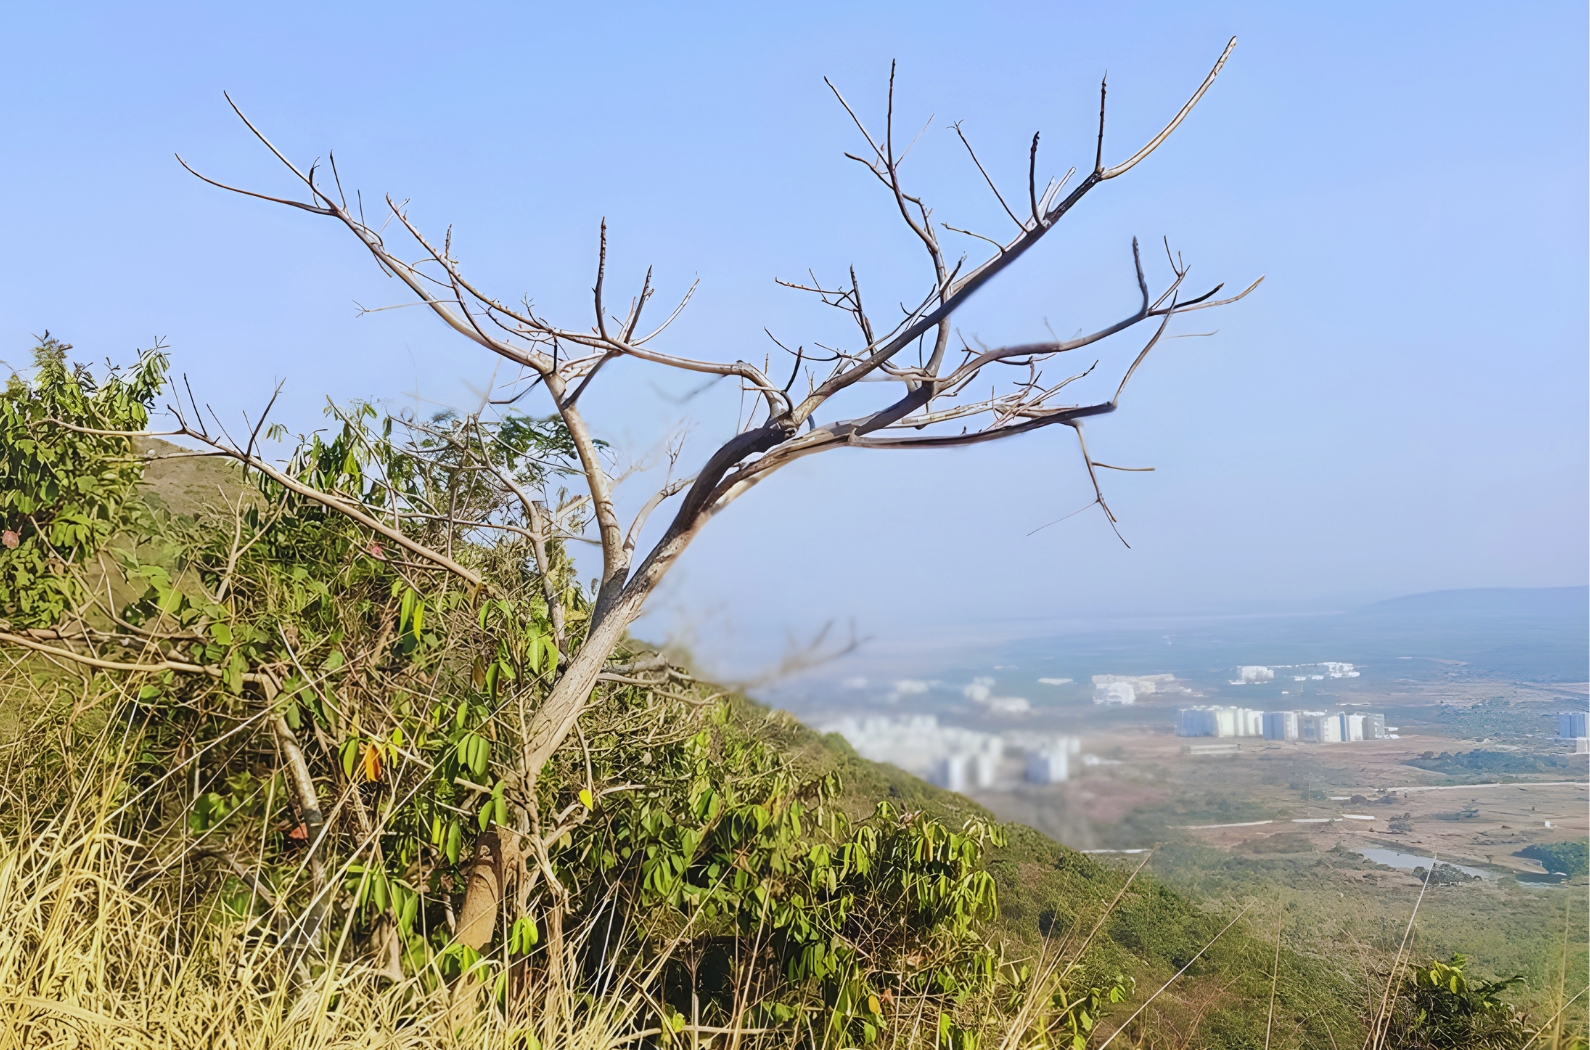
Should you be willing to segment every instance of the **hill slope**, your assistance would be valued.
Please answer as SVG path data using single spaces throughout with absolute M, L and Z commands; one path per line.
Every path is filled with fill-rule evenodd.
M 1187 970 L 1145 1013 L 1154 1029 L 1198 1035 L 1204 1047 L 1262 1045 L 1268 1011 L 1275 929 L 1295 922 L 1272 900 L 1225 900 L 1201 905 L 1169 889 L 1148 874 L 1131 874 L 1144 857 L 1130 856 L 1126 865 L 1103 862 L 1065 847 L 1028 826 L 1007 824 L 1008 845 L 994 851 L 988 865 L 999 887 L 1000 915 L 989 933 L 1004 942 L 1013 957 L 1033 957 L 1044 945 L 1080 947 L 1098 925 L 1082 966 L 1090 982 L 1123 973 L 1136 979 L 1138 995 L 1128 1005 L 1132 1010 L 1185 966 Z M 741 698 L 736 701 L 739 720 L 746 730 L 772 740 L 811 772 L 839 771 L 845 780 L 845 800 L 853 813 L 868 812 L 882 799 L 925 812 L 954 827 L 969 818 L 995 819 L 975 802 L 893 767 L 861 758 L 841 735 L 817 733 L 790 716 Z M 1306 955 L 1282 947 L 1276 995 L 1278 1022 L 1300 1046 L 1352 1039 L 1359 1030 L 1355 973 L 1344 961 Z M 1308 943 L 1305 931 L 1293 930 L 1293 942 Z M 1240 911 L 1246 918 L 1220 934 Z

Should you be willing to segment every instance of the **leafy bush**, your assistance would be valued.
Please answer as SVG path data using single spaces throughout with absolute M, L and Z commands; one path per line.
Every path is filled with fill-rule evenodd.
M 1438 754 L 1426 752 L 1420 757 L 1407 760 L 1407 764 L 1424 769 L 1454 775 L 1477 773 L 1513 775 L 1537 773 L 1559 773 L 1570 768 L 1573 764 L 1571 756 L 1562 754 L 1477 750 L 1456 753 L 1442 752 Z
M 1590 841 L 1566 841 L 1557 843 L 1535 844 L 1518 851 L 1515 855 L 1537 860 L 1551 873 L 1561 873 L 1572 877 L 1590 874 Z
M 103 548 L 111 535 L 143 510 L 135 494 L 142 471 L 130 435 L 146 428 L 150 404 L 164 382 L 166 357 L 158 351 L 147 352 L 126 375 L 113 368 L 97 383 L 87 368 L 66 366 L 69 347 L 47 336 L 34 351 L 35 367 L 31 382 L 12 375 L 0 400 L 0 621 L 17 628 L 55 625 L 80 599 L 79 580 L 67 567 L 81 567 Z
M 1400 990 L 1384 1045 L 1399 1050 L 1516 1050 L 1531 1041 L 1533 1033 L 1527 1026 L 1523 1015 L 1499 998 L 1499 994 L 1523 979 L 1519 977 L 1493 981 L 1477 981 L 1463 972 L 1468 961 L 1459 953 L 1446 962 L 1434 960 L 1424 967 L 1414 967 Z
M 157 860 L 147 891 L 170 895 L 176 944 L 214 930 L 318 970 L 348 957 L 425 988 L 470 977 L 511 1012 L 540 981 L 594 995 L 619 985 L 644 991 L 630 1024 L 661 1037 L 738 1024 L 793 1031 L 826 1046 L 875 1042 L 907 1001 L 944 1045 L 969 1050 L 1031 1000 L 1024 1024 L 1080 1045 L 1130 982 L 1124 977 L 1084 985 L 1008 961 L 983 933 L 999 908 L 986 850 L 1003 842 L 1001 828 L 977 818 L 951 825 L 888 801 L 861 815 L 840 804 L 841 778 L 808 773 L 759 733 L 758 714 L 632 643 L 615 653 L 574 736 L 542 770 L 525 770 L 524 716 L 543 700 L 585 631 L 592 609 L 550 519 L 586 513 L 553 489 L 575 466 L 563 424 L 524 417 L 393 419 L 364 404 L 329 411 L 333 430 L 301 438 L 279 470 L 246 455 L 227 499 L 196 520 L 154 511 L 139 497 L 142 461 L 133 444 L 164 381 L 165 357 L 152 352 L 126 378 L 67 368 L 63 345 L 45 345 L 32 381 L 12 380 L 0 405 L 7 443 L 7 547 L 0 557 L 12 642 L 56 662 L 43 680 L 80 670 L 78 690 L 104 718 L 117 833 Z M 77 789 L 60 777 L 0 820 L 1 832 L 33 835 L 57 819 Z

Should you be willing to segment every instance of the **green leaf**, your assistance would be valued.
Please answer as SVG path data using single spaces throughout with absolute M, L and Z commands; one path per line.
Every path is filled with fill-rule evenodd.
M 345 776 L 351 781 L 360 753 L 360 743 L 357 738 L 349 738 L 339 748 L 339 755 Z

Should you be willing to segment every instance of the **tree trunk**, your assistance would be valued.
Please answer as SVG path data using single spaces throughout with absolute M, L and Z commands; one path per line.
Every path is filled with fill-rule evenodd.
M 327 907 L 326 876 L 321 854 L 325 832 L 325 824 L 316 789 L 301 746 L 282 714 L 273 710 L 269 717 L 274 737 L 287 767 L 299 814 L 304 826 L 312 893 L 310 909 L 299 925 L 298 939 L 305 943 L 312 941 L 319 929 Z M 276 684 L 267 676 L 260 680 L 267 707 L 273 708 L 278 694 Z
M 518 858 L 518 852 L 509 837 L 493 826 L 479 837 L 469 871 L 465 897 L 455 928 L 454 941 L 479 951 L 492 940 L 495 933 L 499 906 L 504 888 Z
M 521 791 L 532 797 L 541 771 L 571 731 L 589 701 L 605 663 L 643 607 L 645 600 L 700 527 L 704 518 L 689 528 L 674 531 L 659 543 L 608 610 L 606 617 L 594 624 L 582 645 L 539 709 L 530 718 L 522 751 Z M 480 838 L 466 884 L 466 895 L 454 939 L 478 949 L 490 941 L 502 897 L 505 873 L 502 838 L 493 828 Z

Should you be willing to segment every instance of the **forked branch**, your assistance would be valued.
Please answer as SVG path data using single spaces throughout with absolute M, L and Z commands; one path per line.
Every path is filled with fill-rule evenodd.
M 526 370 L 520 377 L 545 388 L 574 445 L 603 554 L 603 571 L 584 645 L 561 661 L 554 690 L 527 724 L 523 758 L 528 781 L 574 726 L 612 650 L 662 578 L 711 517 L 769 474 L 805 456 L 836 448 L 901 449 L 949 448 L 1002 440 L 1060 424 L 1075 429 L 1097 501 L 1115 526 L 1098 480 L 1099 469 L 1122 469 L 1093 460 L 1082 437 L 1083 420 L 1115 411 L 1128 384 L 1179 314 L 1237 302 L 1256 287 L 1219 299 L 1220 285 L 1192 295 L 1185 287 L 1188 269 L 1167 247 L 1171 275 L 1155 295 L 1133 241 L 1137 307 L 1124 316 L 1070 338 L 950 351 L 953 317 L 969 299 L 1031 249 L 1094 188 L 1133 169 L 1167 140 L 1205 95 L 1232 52 L 1234 37 L 1193 94 L 1161 130 L 1122 162 L 1109 167 L 1104 160 L 1105 86 L 1101 82 L 1099 131 L 1089 174 L 1062 196 L 1076 168 L 1039 186 L 1039 134 L 1026 147 L 1026 218 L 999 189 L 959 123 L 950 125 L 1017 232 L 1007 239 L 958 230 L 989 242 L 993 251 L 976 264 L 947 259 L 938 238 L 934 209 L 902 178 L 902 164 L 912 147 L 896 148 L 896 68 L 891 65 L 881 134 L 870 132 L 857 109 L 829 84 L 866 145 L 861 154 L 848 154 L 877 180 L 931 268 L 921 294 L 888 322 L 866 307 L 854 268 L 840 281 L 783 282 L 849 314 L 860 337 L 853 345 L 829 347 L 814 340 L 799 341 L 789 379 L 781 385 L 757 365 L 654 348 L 692 298 L 694 283 L 657 329 L 640 336 L 641 317 L 656 288 L 649 268 L 622 318 L 607 311 L 611 261 L 605 219 L 600 226 L 592 301 L 596 321 L 588 328 L 554 324 L 526 298 L 513 307 L 472 283 L 453 254 L 450 232 L 438 245 L 418 228 L 401 202 L 387 198 L 390 216 L 419 249 L 414 262 L 402 258 L 347 200 L 334 164 L 334 190 L 316 183 L 316 169 L 295 167 L 236 107 L 238 117 L 304 187 L 301 200 L 258 193 L 199 176 L 213 185 L 336 220 L 352 232 L 374 259 L 455 332 Z M 766 410 L 711 452 L 687 481 L 671 481 L 653 493 L 627 530 L 620 527 L 601 446 L 580 412 L 608 365 L 622 357 L 683 372 L 734 379 Z M 1055 381 L 1043 371 L 1056 356 L 1095 345 L 1146 322 L 1154 327 L 1105 400 L 1063 405 L 1060 393 L 1092 373 L 1092 367 Z M 841 393 L 854 400 L 861 383 L 884 383 L 892 392 L 880 404 L 848 418 L 819 421 L 817 416 Z M 631 569 L 649 516 L 678 496 L 672 517 L 646 556 Z M 291 478 L 259 461 L 251 442 L 247 448 L 210 446 L 294 490 Z M 466 579 L 477 578 L 449 558 L 390 535 L 410 552 Z M 532 523 L 519 531 L 544 536 L 545 523 L 534 496 L 520 493 Z M 825 377 L 809 374 L 805 392 L 794 392 L 802 367 L 819 361 L 832 368 Z M 998 381 L 986 397 L 969 393 L 992 371 Z M 900 358 L 911 345 L 919 348 L 915 363 Z M 373 518 L 367 526 L 389 536 Z M 536 554 L 545 572 L 544 544 Z

